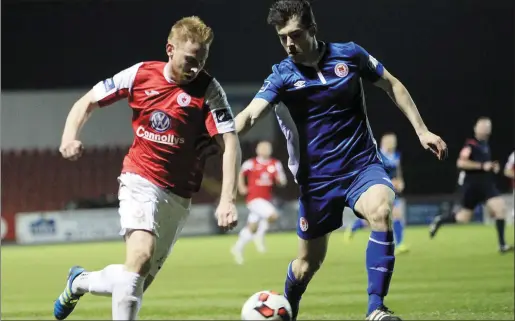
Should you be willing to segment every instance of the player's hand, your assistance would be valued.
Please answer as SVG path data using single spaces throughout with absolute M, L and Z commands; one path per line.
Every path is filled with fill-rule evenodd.
M 492 164 L 492 168 L 494 173 L 497 174 L 500 172 L 500 165 L 498 161 L 493 161 Z
M 238 190 L 241 195 L 247 195 L 248 193 L 248 188 L 246 187 L 239 187 Z
M 235 204 L 231 201 L 221 200 L 215 212 L 215 216 L 217 217 L 218 221 L 218 226 L 222 228 L 222 229 L 226 231 L 231 230 L 237 225 L 238 217 L 237 210 Z
M 488 172 L 492 171 L 493 167 L 494 167 L 494 163 L 490 161 L 489 161 L 482 163 L 482 170 L 486 172 Z
M 62 143 L 59 149 L 59 150 L 62 156 L 66 159 L 73 161 L 77 160 L 82 154 L 84 149 L 82 144 L 83 143 L 77 140 L 71 140 L 73 141 L 63 142 Z
M 443 160 L 447 158 L 448 151 L 446 143 L 438 136 L 434 134 L 429 131 L 427 131 L 419 135 L 419 139 L 422 145 L 426 150 L 429 149 L 432 153 L 436 155 L 439 160 Z
M 404 186 L 404 181 L 403 181 L 399 179 L 394 179 L 396 178 L 392 179 L 392 183 L 394 188 L 397 193 L 402 193 L 404 189 L 405 185 Z

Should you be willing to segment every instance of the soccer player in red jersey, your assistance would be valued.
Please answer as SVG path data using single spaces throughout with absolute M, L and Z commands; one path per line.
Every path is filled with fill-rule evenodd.
M 78 135 L 80 130 L 94 109 L 107 106 L 121 99 L 127 99 L 133 113 L 132 124 L 134 141 L 124 160 L 122 172 L 119 178 L 119 208 L 121 231 L 126 243 L 126 258 L 124 264 L 113 264 L 99 271 L 88 271 L 76 265 L 70 269 L 65 290 L 57 299 L 54 306 L 54 317 L 63 320 L 72 312 L 81 296 L 88 292 L 97 295 L 112 296 L 112 320 L 133 320 L 137 317 L 144 290 L 152 281 L 168 256 L 189 215 L 192 195 L 198 190 L 202 176 L 204 159 L 198 146 L 209 146 L 209 140 L 216 141 L 223 149 L 223 179 L 220 201 L 216 211 L 219 226 L 230 230 L 237 224 L 237 212 L 234 204 L 241 161 L 241 152 L 231 109 L 227 101 L 224 91 L 216 79 L 203 70 L 214 35 L 212 29 L 197 17 L 187 17 L 176 22 L 170 32 L 166 46 L 168 62 L 152 61 L 138 63 L 97 84 L 74 104 L 68 116 L 64 130 L 60 150 L 64 158 L 74 160 L 80 157 L 83 147 Z
M 259 252 L 265 252 L 264 237 L 270 223 L 275 222 L 278 217 L 278 211 L 271 202 L 272 198 L 272 190 L 274 185 L 283 186 L 287 185 L 287 179 L 282 165 L 280 161 L 272 157 L 272 146 L 270 142 L 266 141 L 262 141 L 257 144 L 256 151 L 256 157 L 246 160 L 242 165 L 240 173 L 238 187 L 240 194 L 246 195 L 246 199 L 247 207 L 250 211 L 247 224 L 240 232 L 238 240 L 231 250 L 236 262 L 243 265 L 243 250 L 245 246 L 249 241 L 254 240 L 256 246 Z

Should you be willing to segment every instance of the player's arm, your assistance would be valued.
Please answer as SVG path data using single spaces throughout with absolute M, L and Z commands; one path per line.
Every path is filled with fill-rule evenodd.
M 287 178 L 283 167 L 280 161 L 277 161 L 275 165 L 276 169 L 276 171 L 275 180 L 277 185 L 283 187 L 287 185 Z
M 74 104 L 68 114 L 62 136 L 60 151 L 65 158 L 75 159 L 79 156 L 82 149 L 82 144 L 78 141 L 80 132 L 83 127 L 95 109 L 109 105 L 128 96 L 138 69 L 141 63 L 139 63 L 118 73 L 112 77 L 99 82 L 88 92 L 78 100 Z
M 386 70 L 383 65 L 379 62 L 361 47 L 355 44 L 356 53 L 359 60 L 360 75 L 364 78 L 370 81 L 376 86 L 384 90 L 398 107 L 403 112 L 410 122 L 415 130 L 423 147 L 430 150 L 440 159 L 446 158 L 447 154 L 447 147 L 445 142 L 438 136 L 429 131 L 422 118 L 414 101 L 403 83 Z
M 246 178 L 249 172 L 252 168 L 252 163 L 249 159 L 242 164 L 241 169 L 239 174 L 238 185 L 238 189 L 241 195 L 246 195 L 248 192 L 248 188 L 246 182 Z
M 237 133 L 236 132 L 235 123 L 231 108 L 227 100 L 225 92 L 216 79 L 213 79 L 207 89 L 205 103 L 206 113 L 205 122 L 206 128 L 210 136 L 214 136 L 218 143 L 223 148 L 222 165 L 222 177 L 221 202 L 228 202 L 232 203 L 236 200 L 237 192 L 238 180 L 241 164 L 241 150 Z
M 402 167 L 400 161 L 397 167 L 397 175 L 392 181 L 393 184 L 396 191 L 396 192 L 401 193 L 402 193 L 405 187 L 404 179 L 403 176 Z
M 484 163 L 471 160 L 470 161 L 470 156 L 472 152 L 472 147 L 469 145 L 465 145 L 460 152 L 458 159 L 456 164 L 458 169 L 465 170 L 476 170 L 480 171 L 482 170 L 486 171 L 490 171 L 492 167 L 492 162 L 486 162 Z
M 94 94 L 93 90 L 91 90 L 74 103 L 71 109 L 68 114 L 62 136 L 62 145 L 69 142 L 77 140 L 80 132 L 82 128 L 91 115 L 94 110 L 99 107 Z
M 423 120 L 413 99 L 407 89 L 400 80 L 399 80 L 391 74 L 383 67 L 383 75 L 373 84 L 385 91 L 399 108 L 403 112 L 410 122 L 418 135 L 420 135 L 428 131 L 428 129 Z
M 270 107 L 276 104 L 280 100 L 279 96 L 283 86 L 283 82 L 278 70 L 278 66 L 273 66 L 272 72 L 266 80 L 250 104 L 237 115 L 235 120 L 236 124 L 236 130 L 238 134 L 243 134 L 249 130 L 261 117 L 265 115 L 267 111 L 271 109 Z
M 235 131 L 224 133 L 215 137 L 220 145 L 223 146 L 222 167 L 222 186 L 220 199 L 223 201 L 233 202 L 236 200 L 237 194 L 238 179 L 240 170 L 241 158 L 241 150 L 238 137 Z
M 504 169 L 504 175 L 509 178 L 514 180 L 515 176 L 514 170 L 515 156 L 515 152 L 513 152 L 509 157 Z

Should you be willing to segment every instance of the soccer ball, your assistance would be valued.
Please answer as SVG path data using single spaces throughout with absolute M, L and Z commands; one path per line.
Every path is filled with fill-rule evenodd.
M 276 320 L 289 321 L 291 320 L 292 312 L 291 306 L 285 297 L 276 292 L 270 291 L 261 291 L 252 295 L 244 304 L 241 313 L 241 320 Z

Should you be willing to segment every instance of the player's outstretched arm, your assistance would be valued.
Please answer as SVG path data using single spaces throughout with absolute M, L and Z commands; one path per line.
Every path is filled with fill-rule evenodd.
M 438 136 L 430 132 L 424 122 L 413 100 L 406 87 L 395 77 L 385 69 L 382 75 L 374 84 L 384 90 L 409 120 L 416 132 L 422 144 L 425 149 L 430 149 L 440 160 L 446 158 L 447 154 L 447 147 L 445 142 Z
M 405 187 L 405 184 L 403 176 L 402 167 L 400 163 L 399 162 L 397 169 L 397 176 L 392 181 L 393 184 L 396 192 L 401 193 L 402 193 Z
M 233 131 L 217 135 L 216 138 L 224 149 L 222 163 L 222 186 L 221 190 L 220 203 L 217 209 L 218 226 L 228 229 L 231 229 L 236 226 L 238 217 L 234 203 L 237 196 L 237 181 L 241 166 L 241 150 L 238 137 L 236 133 Z
M 275 165 L 276 167 L 276 184 L 281 187 L 283 187 L 287 185 L 288 181 L 281 162 L 278 161 Z
M 236 128 L 237 134 L 241 135 L 248 131 L 256 122 L 259 118 L 265 115 L 271 105 L 267 100 L 260 98 L 254 98 L 247 107 L 240 112 L 235 118 Z
M 515 172 L 514 168 L 515 160 L 515 152 L 510 155 L 508 160 L 505 166 L 504 171 L 504 175 L 509 178 L 514 180 L 515 176 Z
M 250 162 L 248 160 L 242 164 L 239 174 L 238 181 L 238 189 L 240 194 L 243 195 L 247 195 L 248 191 L 248 189 L 246 183 L 246 173 L 248 169 L 247 168 Z
M 478 170 L 491 171 L 493 167 L 493 163 L 491 162 L 485 162 L 483 163 L 470 160 L 470 156 L 472 152 L 471 146 L 467 145 L 460 150 L 460 152 L 456 165 L 458 169 L 465 170 Z
M 77 139 L 80 131 L 90 116 L 94 109 L 96 109 L 99 105 L 95 102 L 93 90 L 90 91 L 76 101 L 68 114 L 62 136 L 60 151 L 63 157 L 71 160 L 75 160 L 81 155 L 83 148 L 82 143 Z

